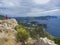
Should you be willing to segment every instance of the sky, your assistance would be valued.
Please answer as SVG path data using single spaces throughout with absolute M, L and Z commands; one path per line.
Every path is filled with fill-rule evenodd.
M 60 7 L 59 3 L 60 5 L 60 0 L 0 0 L 0 15 L 7 15 L 13 17 L 17 17 L 18 16 L 22 17 L 31 16 L 31 17 L 36 16 L 44 16 L 48 15 L 53 16 L 60 16 Z

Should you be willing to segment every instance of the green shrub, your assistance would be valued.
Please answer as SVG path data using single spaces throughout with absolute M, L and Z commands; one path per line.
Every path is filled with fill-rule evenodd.
M 19 26 L 18 24 L 15 28 L 15 30 L 17 30 L 21 28 L 20 24 Z
M 60 38 L 54 38 L 54 40 L 56 44 L 60 45 Z
M 17 41 L 19 41 L 23 43 L 23 45 L 25 45 L 25 41 L 29 38 L 29 34 L 25 29 L 21 28 L 22 29 L 18 29 L 17 32 Z

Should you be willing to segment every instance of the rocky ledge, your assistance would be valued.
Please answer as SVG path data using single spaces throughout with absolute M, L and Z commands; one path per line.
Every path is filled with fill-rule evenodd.
M 15 39 L 16 31 L 15 29 L 14 29 L 16 25 L 18 25 L 17 21 L 15 20 L 17 19 L 10 19 L 6 20 L 0 20 L 0 45 L 15 45 L 16 41 L 15 42 L 16 37 Z

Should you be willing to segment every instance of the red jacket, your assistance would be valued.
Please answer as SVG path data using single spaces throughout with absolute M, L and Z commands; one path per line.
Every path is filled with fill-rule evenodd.
M 6 16 L 5 18 L 7 21 L 8 17 L 8 16 Z

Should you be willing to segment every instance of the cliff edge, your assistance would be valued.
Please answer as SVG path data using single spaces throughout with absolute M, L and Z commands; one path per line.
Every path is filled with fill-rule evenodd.
M 17 19 L 10 19 L 6 20 L 0 20 L 0 45 L 19 45 L 21 44 L 17 44 L 16 41 L 16 36 L 15 38 L 17 31 L 16 32 L 15 28 L 18 24 L 19 23 L 15 20 Z M 38 40 L 28 39 L 27 43 L 33 44 L 32 43 L 34 44 L 32 45 L 58 45 L 53 42 L 55 41 L 52 41 L 47 38 L 41 38 Z M 19 41 L 19 43 L 20 43 L 20 42 Z
M 0 20 L 0 45 L 15 45 L 16 41 L 14 40 L 16 40 L 15 36 L 16 32 L 16 30 L 14 29 L 16 25 L 18 25 L 17 21 L 14 19 L 9 19 L 7 20 Z

